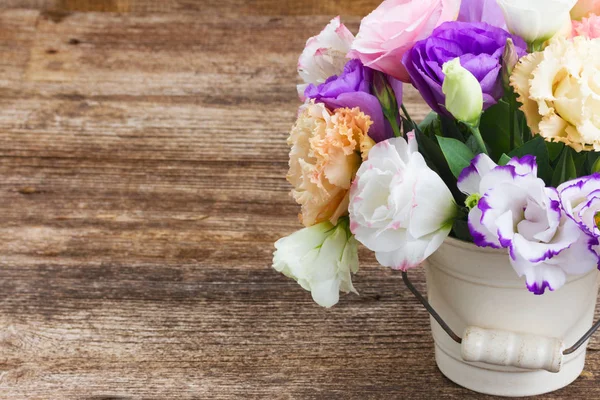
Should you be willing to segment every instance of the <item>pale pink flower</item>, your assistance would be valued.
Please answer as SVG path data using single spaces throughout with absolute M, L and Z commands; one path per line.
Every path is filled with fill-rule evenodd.
M 584 17 L 581 21 L 573 21 L 573 36 L 583 36 L 591 39 L 600 38 L 600 16 L 591 13 L 588 17 Z
M 385 0 L 380 6 L 362 20 L 359 32 L 352 46 L 352 50 L 347 56 L 360 59 L 365 66 L 384 72 L 404 82 L 410 82 L 410 78 L 402 62 L 403 55 L 418 41 L 427 38 L 437 26 L 448 21 L 456 20 L 459 12 L 461 0 Z
M 348 193 L 353 179 L 361 163 L 361 151 L 364 158 L 374 142 L 368 137 L 368 131 L 372 123 L 371 119 L 357 108 L 352 109 L 342 108 L 332 113 L 321 103 L 310 102 L 302 106 L 299 117 L 290 134 L 287 144 L 291 145 L 288 180 L 294 187 L 292 194 L 294 198 L 301 206 L 301 222 L 307 227 L 328 220 L 335 225 L 338 218 L 346 214 L 348 210 Z
M 350 192 L 350 227 L 357 240 L 376 253 L 376 258 L 381 265 L 405 271 L 416 267 L 439 248 L 450 232 L 457 213 L 457 206 L 450 191 L 440 176 L 428 167 L 423 157 L 418 151 L 418 145 L 413 131 L 408 136 L 408 142 L 403 138 L 393 138 L 376 144 L 371 150 L 368 160 L 363 163 L 358 171 Z
M 340 74 L 348 60 L 346 56 L 350 49 L 354 36 L 341 22 L 339 16 L 331 20 L 319 35 L 309 38 L 303 51 L 298 61 L 298 72 L 304 83 L 297 86 L 300 98 L 304 100 L 304 91 L 309 84 L 318 85 L 325 82 L 329 77 Z

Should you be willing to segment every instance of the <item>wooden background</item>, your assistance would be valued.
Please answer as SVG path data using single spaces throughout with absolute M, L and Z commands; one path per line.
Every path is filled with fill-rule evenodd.
M 377 5 L 378 0 L 339 1 L 149 0 L 3 0 L 0 9 L 0 397 L 4 399 L 382 399 L 483 398 L 451 383 L 436 370 L 427 315 L 403 286 L 399 274 L 376 266 L 373 256 L 361 249 L 362 267 L 354 282 L 361 296 L 345 296 L 337 307 L 327 311 L 313 304 L 308 293 L 270 268 L 274 240 L 298 229 L 297 208 L 288 195 L 286 136 L 297 112 L 295 64 L 304 42 L 338 13 L 355 33 L 361 16 Z M 600 398 L 600 343 L 592 340 L 585 374 L 571 387 L 546 398 Z M 405 101 L 417 119 L 427 112 L 410 90 Z M 418 287 L 425 290 L 421 271 L 414 274 Z

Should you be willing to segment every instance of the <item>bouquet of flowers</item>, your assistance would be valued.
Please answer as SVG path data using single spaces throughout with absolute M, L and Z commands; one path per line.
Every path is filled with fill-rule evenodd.
M 350 276 L 358 271 L 358 241 L 372 251 L 381 265 L 403 271 L 416 267 L 440 247 L 448 235 L 479 246 L 506 249 L 509 262 L 531 292 L 538 295 L 561 288 L 569 275 L 581 275 L 600 266 L 600 38 L 600 0 L 386 0 L 362 21 L 356 38 L 337 17 L 320 34 L 309 39 L 297 65 L 303 83 L 297 87 L 302 104 L 288 140 L 291 151 L 287 178 L 293 187 L 292 196 L 301 207 L 300 220 L 305 228 L 276 242 L 273 268 L 298 282 L 320 306 L 331 307 L 339 301 L 339 292 L 356 292 Z M 402 102 L 402 83 L 413 85 L 433 111 L 421 123 L 412 120 Z

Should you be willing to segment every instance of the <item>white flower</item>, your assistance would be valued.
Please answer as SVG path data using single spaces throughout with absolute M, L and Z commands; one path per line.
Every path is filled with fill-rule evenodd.
M 325 82 L 329 77 L 341 74 L 345 65 L 348 60 L 346 56 L 349 51 L 354 40 L 354 36 L 340 21 L 339 16 L 332 20 L 323 30 L 319 35 L 312 37 L 306 42 L 306 46 L 299 59 L 298 64 L 298 72 L 305 84 L 298 85 L 298 92 L 301 99 L 304 99 L 304 92 L 309 83 L 317 85 Z
M 350 192 L 350 226 L 358 241 L 376 253 L 377 260 L 381 265 L 402 270 L 406 270 L 417 266 L 439 248 L 451 230 L 457 210 L 452 194 L 440 177 L 427 166 L 422 156 L 417 150 L 417 144 L 413 134 L 409 134 L 409 144 L 402 138 L 394 138 L 379 143 L 372 148 L 367 161 L 360 167 Z
M 543 181 L 537 177 L 537 167 L 534 156 L 514 158 L 505 166 L 498 166 L 486 155 L 480 153 L 459 176 L 458 186 L 461 191 L 479 200 L 469 213 L 469 227 L 475 244 L 481 247 L 509 248 L 511 264 L 519 276 L 525 276 L 528 289 L 535 294 L 543 294 L 546 289 L 555 290 L 564 285 L 567 275 L 578 275 L 586 273 L 598 266 L 599 258 L 594 248 L 598 243 L 597 239 L 587 235 L 562 211 L 556 189 L 546 188 Z
M 273 268 L 296 281 L 306 290 L 311 292 L 314 301 L 322 307 L 331 307 L 339 302 L 339 292 L 352 292 L 358 294 L 351 282 L 351 273 L 358 272 L 358 244 L 348 229 L 348 224 L 347 220 L 341 220 L 336 227 L 328 222 L 323 222 L 313 226 L 305 228 L 279 240 L 275 244 L 276 249 L 273 259 Z
M 479 121 L 483 108 L 483 95 L 480 83 L 474 75 L 468 70 L 461 66 L 459 57 L 447 62 L 443 66 L 443 72 L 445 75 L 442 88 L 443 92 L 446 96 L 445 105 L 446 109 L 458 120 L 473 126 L 478 126 Z
M 502 8 L 509 31 L 514 34 L 521 37 L 527 42 L 531 44 L 540 44 L 551 38 L 560 31 L 564 29 L 568 26 L 570 32 L 570 11 L 578 0 L 498 0 L 498 5 Z

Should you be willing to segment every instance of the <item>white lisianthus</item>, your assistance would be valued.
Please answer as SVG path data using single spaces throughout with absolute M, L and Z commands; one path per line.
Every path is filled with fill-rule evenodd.
M 502 8 L 509 31 L 514 34 L 522 38 L 531 45 L 535 47 L 550 39 L 563 29 L 567 35 L 570 31 L 570 11 L 578 0 L 498 0 L 498 5 Z
M 358 243 L 349 231 L 347 218 L 340 220 L 337 226 L 324 222 L 305 228 L 279 240 L 275 244 L 276 251 L 274 252 L 273 265 L 274 269 L 295 280 L 306 290 L 311 292 L 314 301 L 322 307 L 331 307 L 339 302 L 339 292 L 352 292 L 358 294 L 352 284 L 351 273 L 356 273 L 359 267 L 358 260 Z
M 446 97 L 445 104 L 446 109 L 458 120 L 472 126 L 478 126 L 481 114 L 483 110 L 483 94 L 480 83 L 474 75 L 468 70 L 461 66 L 459 57 L 447 62 L 443 66 L 443 72 L 445 76 L 443 83 L 442 90 Z
M 450 191 L 440 177 L 428 167 L 423 157 L 417 150 L 417 145 L 414 134 L 410 133 L 408 143 L 402 138 L 393 138 L 379 143 L 370 150 L 368 160 L 360 167 L 350 192 L 350 227 L 357 240 L 376 253 L 377 260 L 382 265 L 396 269 L 405 270 L 416 267 L 438 249 L 450 232 L 457 212 L 457 207 Z
M 323 30 L 319 35 L 309 38 L 298 62 L 298 72 L 300 76 L 305 83 L 297 86 L 299 97 L 304 100 L 304 91 L 309 84 L 313 84 L 318 85 L 325 82 L 329 77 L 341 74 L 345 65 L 348 60 L 346 56 L 350 50 L 355 37 L 340 21 L 339 16 L 332 20 Z
M 597 251 L 598 239 L 586 234 L 578 225 L 575 220 L 562 210 L 556 189 L 545 187 L 545 182 L 537 177 L 537 165 L 534 156 L 528 155 L 521 158 L 514 157 L 504 166 L 497 166 L 486 154 L 478 154 L 458 178 L 458 188 L 477 202 L 471 208 L 468 220 L 470 231 L 476 245 L 480 247 L 508 248 L 511 264 L 519 276 L 525 276 L 527 288 L 534 294 L 541 295 L 548 289 L 553 292 L 564 285 L 569 275 L 579 275 L 584 274 L 598 267 L 600 259 Z M 565 187 L 565 201 L 571 203 L 580 183 L 574 183 L 574 187 Z M 582 209 L 575 207 L 573 215 Z

